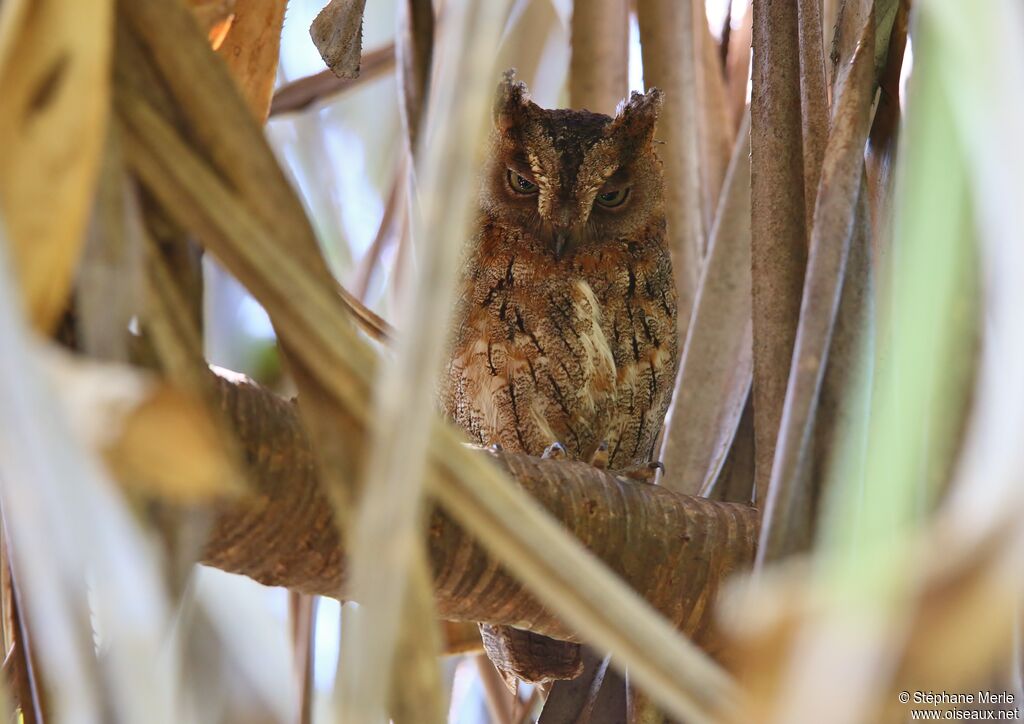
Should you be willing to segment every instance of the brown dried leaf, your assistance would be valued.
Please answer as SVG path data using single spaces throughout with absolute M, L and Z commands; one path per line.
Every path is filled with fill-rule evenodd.
M 330 0 L 314 20 L 310 28 L 311 37 L 327 66 L 337 77 L 353 79 L 359 76 L 362 45 L 362 28 L 363 16 L 366 0 Z
M 49 332 L 63 312 L 84 243 L 85 233 L 105 137 L 110 95 L 110 58 L 113 21 L 111 0 L 84 3 L 73 0 L 8 0 L 3 6 L 0 31 L 0 155 L 0 211 L 13 247 L 13 262 L 30 319 L 38 329 Z

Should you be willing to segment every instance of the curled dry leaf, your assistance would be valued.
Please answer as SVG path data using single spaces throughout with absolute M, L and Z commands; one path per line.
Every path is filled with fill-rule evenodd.
M 363 16 L 366 0 L 331 0 L 317 16 L 309 29 L 311 37 L 327 66 L 337 77 L 353 79 L 359 76 L 362 45 L 362 28 Z
M 104 139 L 109 106 L 111 40 L 113 24 L 111 0 L 84 3 L 73 0 L 7 0 L 0 18 L 0 150 L 0 211 L 13 247 L 13 261 L 29 316 L 36 328 L 48 332 L 62 315 L 83 245 Z
M 201 503 L 220 496 L 240 493 L 244 489 L 234 472 L 230 459 L 218 442 L 221 438 L 214 422 L 197 399 L 162 383 L 152 376 L 125 366 L 89 362 L 47 349 L 46 360 L 51 380 L 57 389 L 66 414 L 76 434 L 101 453 L 115 478 L 133 492 L 183 504 Z

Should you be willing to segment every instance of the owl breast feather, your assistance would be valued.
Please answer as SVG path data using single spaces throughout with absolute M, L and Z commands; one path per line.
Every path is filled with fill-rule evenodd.
M 455 340 L 441 394 L 444 412 L 483 444 L 499 444 L 506 449 L 540 455 L 552 442 L 561 442 L 573 457 L 588 459 L 601 441 L 607 439 L 616 397 L 616 371 L 614 357 L 602 327 L 600 307 L 588 282 L 578 279 L 534 288 L 527 284 L 504 285 L 500 294 L 467 295 L 457 313 Z

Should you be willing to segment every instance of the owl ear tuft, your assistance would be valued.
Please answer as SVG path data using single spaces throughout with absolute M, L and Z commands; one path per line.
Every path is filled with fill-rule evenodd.
M 632 92 L 628 100 L 624 99 L 619 105 L 612 121 L 607 128 L 606 132 L 607 136 L 618 135 L 638 144 L 649 144 L 653 138 L 655 125 L 663 103 L 663 93 L 657 88 L 652 87 L 646 93 Z
M 493 116 L 495 127 L 502 132 L 521 123 L 525 116 L 530 105 L 528 90 L 524 82 L 515 80 L 515 69 L 510 69 L 504 72 L 502 80 L 498 87 L 493 110 Z

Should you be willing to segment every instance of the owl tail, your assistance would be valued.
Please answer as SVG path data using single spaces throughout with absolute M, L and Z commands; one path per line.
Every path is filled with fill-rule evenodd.
M 502 676 L 509 688 L 515 693 L 517 681 L 521 680 L 532 684 L 543 684 L 557 680 L 574 679 L 583 672 L 583 664 L 579 644 L 556 640 L 542 635 L 507 626 L 497 626 L 481 623 L 479 626 L 486 654 Z

